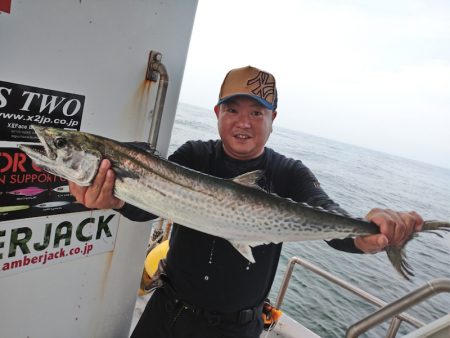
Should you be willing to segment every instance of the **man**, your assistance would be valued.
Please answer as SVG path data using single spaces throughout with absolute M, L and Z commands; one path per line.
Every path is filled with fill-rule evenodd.
M 205 337 L 259 337 L 262 330 L 261 312 L 262 304 L 272 285 L 281 252 L 281 244 L 269 244 L 251 248 L 257 263 L 251 264 L 236 251 L 226 240 L 190 229 L 181 225 L 175 225 L 172 232 L 163 287 L 155 291 L 131 337 Z M 189 141 L 168 158 L 177 163 L 208 174 L 223 178 L 231 178 L 253 170 L 264 170 L 264 176 L 258 184 L 263 188 L 280 196 L 345 213 L 321 188 L 316 178 L 300 161 L 287 158 L 265 146 L 272 129 L 272 124 L 277 115 L 277 95 L 275 79 L 272 75 L 250 66 L 229 71 L 222 84 L 218 103 L 214 109 L 218 122 L 220 141 Z M 420 231 L 423 221 L 416 212 L 395 212 L 391 210 L 373 209 L 365 216 L 380 227 L 380 234 L 352 239 L 328 241 L 329 245 L 342 251 L 373 253 L 381 251 L 388 245 L 400 245 L 410 237 L 413 231 Z M 93 184 L 89 187 L 80 187 L 70 182 L 71 191 L 78 201 L 91 208 L 114 208 L 130 219 L 139 221 L 150 220 L 153 216 L 113 197 L 114 175 L 109 162 L 104 160 Z

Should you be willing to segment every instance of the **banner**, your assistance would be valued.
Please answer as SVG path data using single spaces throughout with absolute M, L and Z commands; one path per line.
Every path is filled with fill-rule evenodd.
M 46 217 L 0 222 L 0 277 L 7 276 L 29 270 L 41 268 L 52 265 L 101 253 L 113 251 L 119 224 L 119 214 L 111 210 L 97 210 L 90 213 L 77 213 L 64 215 L 60 217 Z
M 84 96 L 59 91 L 0 81 L 0 141 L 25 142 L 39 142 L 31 127 L 32 124 L 67 129 L 80 130 L 81 121 L 84 105 Z

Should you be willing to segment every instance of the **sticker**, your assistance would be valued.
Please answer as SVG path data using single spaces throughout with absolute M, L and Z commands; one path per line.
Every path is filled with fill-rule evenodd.
M 80 130 L 81 121 L 84 105 L 85 97 L 80 95 L 7 82 L 0 81 L 0 141 L 25 142 L 39 142 L 31 127 L 32 124 L 68 129 Z
M 0 12 L 10 13 L 11 9 L 11 0 L 0 0 Z
M 99 210 L 88 213 L 87 212 L 65 215 L 61 217 L 46 217 L 0 222 L 0 278 L 25 271 L 31 270 L 111 251 L 114 249 L 120 215 L 112 210 Z
M 63 178 L 47 173 L 32 163 L 32 161 L 18 148 L 0 148 L 0 222 L 8 220 L 24 218 L 45 216 L 90 210 L 75 201 L 74 197 L 70 194 L 67 180 Z

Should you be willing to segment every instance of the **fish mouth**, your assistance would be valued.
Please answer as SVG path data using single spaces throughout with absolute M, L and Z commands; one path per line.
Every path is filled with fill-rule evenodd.
M 41 144 L 39 145 L 28 145 L 22 144 L 18 145 L 18 148 L 26 153 L 32 160 L 36 160 L 48 163 L 55 160 L 57 158 L 57 154 L 51 149 L 47 143 L 43 134 L 44 129 L 42 127 L 35 125 L 31 126 L 39 140 Z

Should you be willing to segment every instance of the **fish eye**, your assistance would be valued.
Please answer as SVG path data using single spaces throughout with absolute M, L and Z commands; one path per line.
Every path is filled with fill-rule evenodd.
M 67 143 L 66 139 L 62 138 L 56 138 L 54 142 L 55 147 L 58 148 L 62 148 L 66 146 L 67 144 Z

